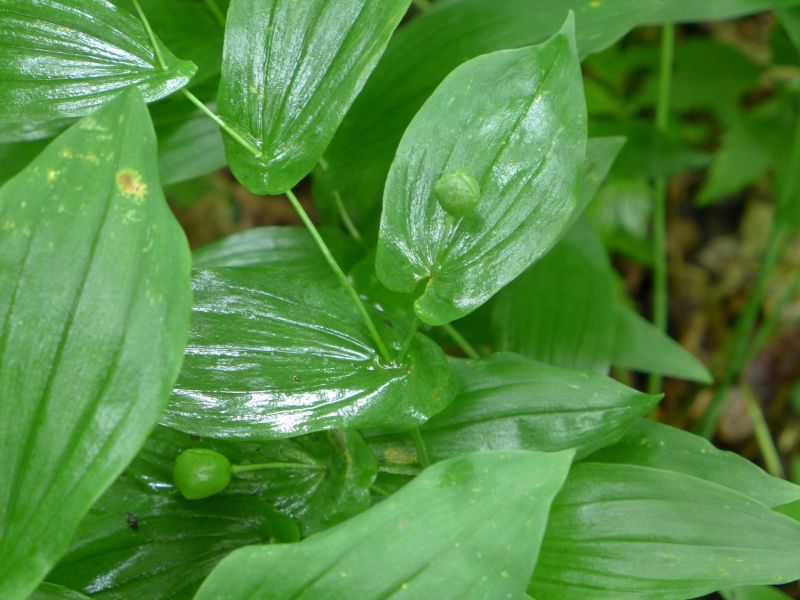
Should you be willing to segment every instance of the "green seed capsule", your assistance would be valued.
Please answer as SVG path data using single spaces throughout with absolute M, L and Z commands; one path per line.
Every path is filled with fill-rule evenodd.
M 446 172 L 434 183 L 433 194 L 435 198 L 444 211 L 453 216 L 459 218 L 468 216 L 474 212 L 480 199 L 481 192 L 479 182 L 469 173 L 461 170 Z
M 209 497 L 222 491 L 230 482 L 232 473 L 230 461 L 223 455 L 210 449 L 200 448 L 192 448 L 184 451 L 176 458 L 173 469 L 173 477 L 175 485 L 186 499 L 199 499 Z

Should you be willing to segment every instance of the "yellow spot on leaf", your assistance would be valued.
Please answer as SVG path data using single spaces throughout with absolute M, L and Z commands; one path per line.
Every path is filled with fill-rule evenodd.
M 590 6 L 593 8 L 597 8 L 601 6 L 601 2 L 598 0 L 593 0 L 590 2 Z
M 409 465 L 417 462 L 417 457 L 416 453 L 407 450 L 401 447 L 389 447 L 384 450 L 384 456 L 388 463 L 400 465 Z
M 116 179 L 117 186 L 123 194 L 139 199 L 143 198 L 147 191 L 147 184 L 143 182 L 139 174 L 135 171 L 131 169 L 124 169 L 117 172 Z
M 47 173 L 47 178 L 48 182 L 52 182 L 56 180 L 58 177 L 60 172 L 56 170 L 50 169 L 49 169 Z
M 74 156 L 73 152 L 69 149 L 63 149 L 59 152 L 60 156 L 64 158 L 69 159 L 73 158 Z

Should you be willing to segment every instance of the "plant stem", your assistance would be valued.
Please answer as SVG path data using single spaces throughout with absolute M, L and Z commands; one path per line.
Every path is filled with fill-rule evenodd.
M 756 329 L 752 343 L 748 344 L 748 353 L 744 364 L 749 364 L 755 356 L 757 352 L 761 350 L 767 342 L 785 309 L 800 289 L 800 273 L 798 273 L 790 284 L 786 286 L 778 301 L 772 311 L 766 318 L 762 324 Z
M 142 9 L 138 0 L 133 0 L 133 3 L 145 30 L 148 36 L 159 64 L 163 70 L 167 71 L 168 68 L 155 35 L 143 10 Z
M 414 428 L 409 432 L 414 443 L 420 464 L 424 467 L 430 466 L 431 462 L 427 447 L 421 434 L 419 428 Z
M 387 490 L 381 486 L 373 483 L 371 486 L 371 490 L 382 496 L 387 497 L 391 496 L 391 493 Z
M 445 331 L 468 357 L 474 359 L 480 359 L 481 357 L 475 348 L 449 323 L 441 326 Z
M 231 472 L 235 474 L 252 471 L 274 469 L 297 469 L 321 471 L 326 470 L 324 466 L 304 463 L 275 462 L 273 463 L 245 464 L 243 465 L 231 465 Z
M 754 286 L 744 310 L 737 320 L 729 359 L 722 379 L 714 394 L 706 412 L 694 428 L 696 433 L 708 439 L 713 436 L 726 396 L 738 379 L 747 362 L 750 352 L 751 333 L 758 314 L 766 285 L 782 253 L 786 239 L 784 226 L 773 220 L 765 254 L 760 266 Z
M 257 158 L 260 156 L 260 150 L 254 144 L 247 140 L 239 132 L 224 122 L 222 118 L 220 117 L 210 109 L 200 100 L 196 96 L 186 89 L 182 87 L 181 92 L 185 97 L 199 108 L 210 118 L 216 122 L 218 126 L 222 129 L 236 141 L 240 145 Z
M 204 0 L 205 5 L 217 21 L 219 25 L 224 29 L 226 24 L 226 19 L 220 8 L 216 4 L 215 0 Z
M 409 349 L 420 324 L 418 317 L 415 315 L 411 325 L 401 348 L 397 355 L 395 362 L 402 363 Z
M 358 294 L 349 281 L 308 215 L 297 198 L 292 191 L 288 190 L 286 194 L 290 202 L 318 246 L 321 252 L 341 284 L 353 300 L 379 352 L 386 363 L 392 362 L 388 348 L 379 333 Z
M 767 470 L 771 475 L 783 478 L 784 472 L 777 449 L 762 410 L 751 388 L 747 385 L 742 385 L 741 387 L 746 408 L 754 427 L 755 436 Z
M 667 215 L 667 181 L 662 175 L 655 178 L 654 193 L 653 234 L 654 265 L 653 278 L 653 322 L 658 329 L 666 333 L 667 329 L 668 301 L 668 259 L 666 243 Z M 663 26 L 661 34 L 661 51 L 659 72 L 658 95 L 656 110 L 656 129 L 664 133 L 668 128 L 674 51 L 675 27 L 671 22 Z M 661 375 L 652 374 L 649 379 L 648 388 L 651 393 L 659 393 L 662 383 Z
M 362 238 L 358 230 L 352 220 L 343 202 L 340 194 L 337 189 L 334 193 L 334 197 L 337 209 L 344 225 L 350 235 L 358 242 L 362 242 Z

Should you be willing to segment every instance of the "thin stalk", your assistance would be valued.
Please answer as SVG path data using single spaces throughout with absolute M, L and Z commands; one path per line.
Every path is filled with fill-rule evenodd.
M 748 354 L 744 364 L 749 364 L 753 359 L 758 351 L 762 349 L 769 339 L 786 307 L 797 294 L 800 289 L 800 272 L 784 290 L 777 302 L 773 310 L 756 330 L 752 342 L 748 346 Z
M 204 2 L 209 11 L 214 17 L 222 28 L 225 28 L 226 22 L 225 16 L 214 0 L 204 0 Z
M 342 286 L 352 298 L 374 342 L 384 361 L 388 363 L 392 362 L 388 348 L 379 333 L 358 294 L 352 286 L 308 215 L 297 198 L 291 190 L 287 190 L 286 195 L 295 210 L 306 227 Z
M 427 447 L 418 427 L 409 432 L 414 443 L 420 464 L 425 468 L 431 465 L 431 462 Z
M 479 359 L 482 357 L 475 348 L 449 323 L 441 326 L 444 330 L 459 347 L 467 357 L 474 359 Z
M 415 315 L 406 337 L 394 362 L 402 363 L 409 349 L 420 324 L 418 317 Z
M 182 87 L 181 92 L 185 97 L 199 108 L 233 139 L 256 158 L 260 157 L 260 151 L 254 144 L 243 137 L 240 133 L 223 121 L 224 120 L 210 109 L 200 100 L 196 96 L 186 89 Z
M 391 495 L 391 493 L 387 490 L 381 486 L 373 483 L 370 489 L 375 492 L 379 495 L 386 497 L 392 496 Z
M 139 0 L 133 0 L 133 3 L 153 48 L 157 60 L 162 69 L 166 71 L 168 70 L 166 63 L 155 35 L 145 14 L 140 5 Z
M 760 405 L 753 392 L 748 385 L 741 386 L 746 409 L 754 427 L 755 437 L 764 461 L 766 469 L 771 475 L 782 478 L 784 477 L 784 472 L 777 449 Z
M 664 177 L 660 176 L 655 179 L 654 192 L 653 237 L 654 262 L 653 281 L 653 321 L 656 327 L 663 332 L 667 331 L 668 298 L 668 260 L 666 242 L 667 216 L 667 183 Z M 656 109 L 656 128 L 664 133 L 668 128 L 674 54 L 675 28 L 674 24 L 668 23 L 663 26 L 661 34 L 661 49 L 658 90 L 658 97 Z M 662 383 L 661 375 L 650 375 L 648 387 L 651 393 L 659 393 Z
M 761 263 L 754 286 L 744 310 L 737 320 L 729 359 L 719 386 L 717 387 L 706 412 L 694 428 L 696 433 L 708 439 L 713 436 L 725 399 L 746 365 L 750 353 L 751 333 L 759 312 L 767 282 L 779 260 L 785 245 L 786 239 L 785 227 L 774 220 L 764 257 Z
M 276 462 L 272 463 L 247 464 L 243 465 L 231 465 L 231 472 L 234 474 L 261 470 L 278 469 L 292 469 L 313 470 L 320 471 L 325 470 L 325 466 L 303 463 Z
M 340 194 L 337 189 L 334 193 L 334 197 L 337 209 L 344 225 L 348 232 L 356 241 L 361 242 L 363 241 L 360 233 L 351 218 L 343 202 Z

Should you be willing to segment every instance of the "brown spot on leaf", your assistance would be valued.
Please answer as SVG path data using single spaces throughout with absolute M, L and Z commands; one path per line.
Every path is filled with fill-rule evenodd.
M 143 182 L 140 176 L 136 171 L 129 169 L 123 169 L 118 172 L 116 178 L 117 187 L 123 194 L 137 198 L 143 198 L 147 190 L 147 184 Z
M 417 457 L 416 453 L 408 451 L 407 449 L 400 447 L 389 447 L 384 450 L 384 456 L 387 462 L 391 464 L 402 465 L 410 465 L 417 462 Z

